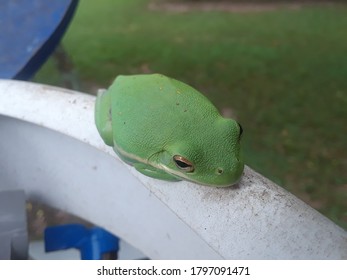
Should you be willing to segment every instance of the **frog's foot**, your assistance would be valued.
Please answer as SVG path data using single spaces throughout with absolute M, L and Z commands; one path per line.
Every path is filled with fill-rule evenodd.
M 136 170 L 145 175 L 150 177 L 162 180 L 171 181 L 181 181 L 178 178 L 161 170 L 149 165 L 142 163 L 134 163 L 133 166 L 134 166 Z

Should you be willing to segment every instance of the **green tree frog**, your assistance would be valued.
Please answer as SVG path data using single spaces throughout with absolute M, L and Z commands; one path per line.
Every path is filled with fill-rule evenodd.
M 142 75 L 118 76 L 108 90 L 97 96 L 95 108 L 95 118 L 96 126 L 102 138 L 107 145 L 112 146 L 114 150 L 122 160 L 136 168 L 139 172 L 154 178 L 171 181 L 186 180 L 200 184 L 219 187 L 226 187 L 238 182 L 243 172 L 244 165 L 241 156 L 240 143 L 242 128 L 235 120 L 223 118 L 218 111 L 206 97 L 191 87 L 181 82 L 159 74 L 144 74 Z

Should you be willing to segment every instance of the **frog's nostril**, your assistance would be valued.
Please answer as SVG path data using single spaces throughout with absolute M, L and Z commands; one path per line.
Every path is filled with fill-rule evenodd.
M 218 175 L 224 174 L 223 173 L 223 169 L 222 168 L 218 168 L 217 171 Z

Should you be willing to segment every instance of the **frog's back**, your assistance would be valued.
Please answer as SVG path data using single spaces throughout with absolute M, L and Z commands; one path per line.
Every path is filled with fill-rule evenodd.
M 194 133 L 194 130 L 202 129 L 200 130 L 208 129 L 210 121 L 220 116 L 217 110 L 206 97 L 199 93 L 194 89 L 187 85 L 178 81 L 159 74 L 154 74 L 150 75 L 118 76 L 109 90 L 112 96 L 112 119 L 113 137 L 115 142 L 115 146 L 129 153 L 135 152 L 141 157 L 145 158 L 162 148 L 167 143 L 171 143 L 176 140 L 186 139 L 191 134 L 199 135 L 199 132 Z M 206 122 L 205 126 L 202 124 Z

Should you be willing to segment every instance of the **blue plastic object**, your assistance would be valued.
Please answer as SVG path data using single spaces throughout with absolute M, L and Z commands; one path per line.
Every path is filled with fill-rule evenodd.
M 105 230 L 98 227 L 88 228 L 79 224 L 71 224 L 67 225 L 63 225 L 50 227 L 45 228 L 45 251 L 48 252 L 73 248 L 80 250 L 82 260 L 98 260 L 103 259 L 103 256 L 108 253 L 112 255 L 116 255 L 119 249 L 119 238 L 111 234 Z
M 1 0 L 0 3 L 0 78 L 26 80 L 30 79 L 42 65 L 51 54 L 59 43 L 69 23 L 72 18 L 78 2 L 78 0 Z

